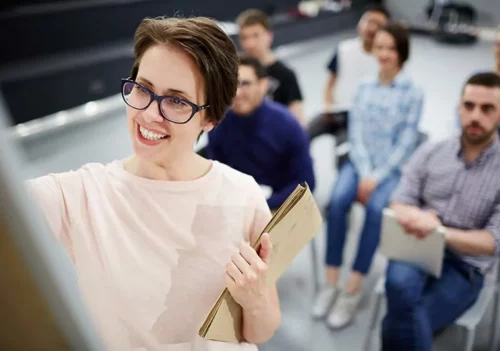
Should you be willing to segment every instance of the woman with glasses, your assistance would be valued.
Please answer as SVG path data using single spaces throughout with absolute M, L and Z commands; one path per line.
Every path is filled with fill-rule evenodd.
M 105 164 L 88 164 L 75 171 L 45 176 L 28 182 L 29 188 L 39 203 L 55 236 L 67 250 L 76 269 L 82 294 L 107 345 L 110 350 L 257 350 L 254 345 L 268 341 L 280 323 L 279 304 L 275 286 L 266 282 L 267 263 L 272 250 L 268 235 L 264 234 L 260 249 L 256 251 L 251 248 L 272 216 L 257 183 L 251 178 L 220 163 L 203 158 L 194 152 L 193 146 L 202 132 L 207 132 L 219 124 L 235 95 L 238 82 L 238 57 L 233 43 L 214 21 L 203 18 L 145 19 L 137 29 L 135 39 L 135 61 L 130 78 L 122 80 L 121 92 L 127 107 L 127 118 L 134 154 L 127 159 Z M 198 331 L 222 291 L 227 287 L 243 311 L 243 337 L 245 342 L 233 344 L 205 340 L 198 336 Z

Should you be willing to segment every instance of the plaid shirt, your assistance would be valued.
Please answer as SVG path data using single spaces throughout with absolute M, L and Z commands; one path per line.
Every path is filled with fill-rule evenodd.
M 420 120 L 423 103 L 423 94 L 407 76 L 401 71 L 389 85 L 382 85 L 378 78 L 367 79 L 360 84 L 355 97 L 353 106 L 349 114 L 349 138 L 350 150 L 349 157 L 362 178 L 369 177 L 381 182 L 393 172 L 399 170 L 412 154 L 416 147 L 418 139 L 418 125 Z
M 393 194 L 392 201 L 437 211 L 438 215 L 444 226 L 465 230 L 487 230 L 495 237 L 495 254 L 500 255 L 500 143 L 498 135 L 493 144 L 486 150 L 472 163 L 466 163 L 462 156 L 460 137 L 433 144 L 425 144 L 418 150 L 404 169 L 400 184 Z M 463 260 L 477 268 L 485 274 L 494 263 L 494 257 L 486 256 L 461 256 Z

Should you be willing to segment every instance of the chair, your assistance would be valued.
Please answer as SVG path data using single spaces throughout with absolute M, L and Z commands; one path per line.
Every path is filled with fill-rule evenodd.
M 335 153 L 337 160 L 337 169 L 340 169 L 343 163 L 348 160 L 349 145 L 347 139 L 347 128 L 343 132 L 338 135 L 338 140 L 336 143 L 336 153 Z M 312 261 L 312 271 L 314 284 L 315 294 L 320 290 L 320 282 L 318 262 L 318 254 L 316 244 L 316 237 L 311 240 L 310 246 Z M 428 136 L 425 132 L 418 131 L 417 147 L 421 145 L 428 140 Z M 325 216 L 327 212 L 327 207 L 322 209 L 323 215 Z
M 500 282 L 500 259 L 497 259 L 494 270 L 486 277 L 485 285 L 476 301 L 454 324 L 465 329 L 465 336 L 464 351 L 472 351 L 475 338 L 475 333 L 478 325 L 485 314 L 490 302 L 493 298 L 493 317 L 490 329 L 490 351 L 498 350 L 495 347 L 498 341 L 499 318 Z M 375 289 L 375 302 L 372 314 L 368 333 L 365 340 L 364 350 L 368 351 L 370 347 L 370 342 L 377 323 L 379 319 L 380 309 L 385 292 L 385 277 L 381 277 L 377 282 Z

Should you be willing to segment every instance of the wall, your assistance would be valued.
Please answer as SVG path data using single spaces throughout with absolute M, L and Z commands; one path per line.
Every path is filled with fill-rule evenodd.
M 421 24 L 424 20 L 424 8 L 429 2 L 427 1 L 405 0 L 386 0 L 385 3 L 395 18 L 398 19 L 405 20 L 411 23 L 416 22 Z M 500 25 L 500 5 L 498 0 L 470 0 L 465 2 L 474 5 L 478 12 L 478 17 L 479 25 L 485 26 Z

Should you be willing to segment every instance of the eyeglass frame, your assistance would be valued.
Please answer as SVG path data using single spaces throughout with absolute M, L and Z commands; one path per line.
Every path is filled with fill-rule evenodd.
M 148 88 L 137 82 L 129 77 L 130 78 L 121 78 L 121 94 L 124 101 L 127 105 L 137 110 L 146 110 L 150 106 L 153 101 L 157 101 L 160 115 L 165 119 L 173 123 L 178 124 L 185 124 L 189 122 L 193 117 L 196 113 L 202 110 L 206 110 L 211 105 L 207 104 L 203 105 L 198 105 L 177 96 L 172 96 L 168 95 L 162 96 L 156 94 Z M 174 121 L 165 116 L 161 108 L 161 104 L 163 100 L 169 98 L 174 98 L 186 103 L 192 107 L 192 112 L 190 117 L 186 121 L 182 122 Z M 127 83 L 131 83 L 136 84 L 147 91 L 150 96 L 150 100 L 148 104 L 143 108 L 138 108 L 133 106 L 128 103 L 125 97 L 124 92 L 124 85 Z

